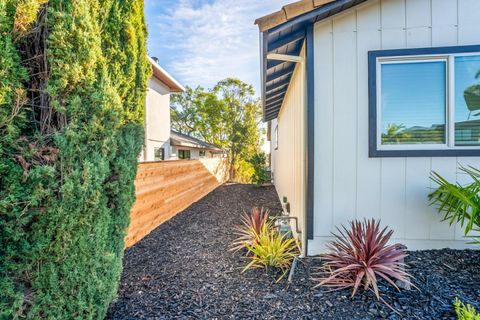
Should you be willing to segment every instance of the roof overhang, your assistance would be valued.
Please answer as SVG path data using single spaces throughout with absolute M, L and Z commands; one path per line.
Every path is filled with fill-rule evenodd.
M 211 151 L 218 152 L 224 152 L 225 150 L 214 145 L 205 142 L 198 139 L 172 130 L 170 137 L 170 145 L 179 147 L 183 147 L 192 148 Z
M 261 68 L 263 119 L 265 122 L 277 118 L 290 83 L 295 67 L 295 62 L 293 58 L 289 61 L 275 59 L 281 56 L 299 56 L 305 41 L 306 35 L 306 27 L 317 22 L 349 9 L 368 0 L 303 0 L 284 6 L 281 10 L 258 19 L 254 22 L 259 26 L 260 34 Z
M 147 56 L 148 59 L 152 67 L 153 76 L 163 83 L 164 84 L 169 88 L 170 92 L 176 93 L 185 91 L 185 87 L 183 86 L 166 71 L 154 60 L 151 57 Z

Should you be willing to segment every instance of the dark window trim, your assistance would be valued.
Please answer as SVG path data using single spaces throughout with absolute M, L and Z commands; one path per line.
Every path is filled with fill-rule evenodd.
M 471 45 L 467 46 L 458 46 L 442 47 L 426 48 L 404 49 L 382 50 L 369 51 L 368 56 L 368 65 L 369 107 L 369 157 L 373 158 L 376 157 L 445 157 L 468 156 L 480 156 L 480 149 L 459 149 L 437 150 L 378 150 L 377 145 L 377 58 L 404 56 L 437 55 L 446 54 L 452 54 L 480 52 L 480 45 Z

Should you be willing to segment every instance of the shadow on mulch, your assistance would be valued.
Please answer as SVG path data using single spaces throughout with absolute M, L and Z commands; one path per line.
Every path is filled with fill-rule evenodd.
M 125 253 L 124 268 L 118 294 L 118 300 L 110 306 L 107 319 L 455 319 L 452 302 L 456 296 L 480 309 L 480 251 L 464 250 L 448 250 L 412 252 L 407 261 L 411 266 L 411 272 L 416 279 L 415 283 L 421 291 L 416 290 L 397 292 L 381 284 L 386 300 L 402 312 L 401 318 L 384 305 L 378 303 L 372 294 L 361 292 L 351 299 L 348 291 L 326 292 L 320 289 L 313 289 L 310 272 L 319 266 L 319 260 L 315 258 L 304 259 L 298 266 L 293 282 L 289 284 L 285 281 L 276 284 L 275 279 L 260 270 L 255 270 L 240 274 L 245 262 L 241 255 L 228 252 L 229 246 L 235 236 L 232 232 L 232 226 L 238 224 L 243 210 L 249 210 L 254 206 L 263 206 L 277 213 L 282 210 L 274 187 L 258 187 L 250 185 L 228 184 L 219 188 L 172 219 L 161 226 Z

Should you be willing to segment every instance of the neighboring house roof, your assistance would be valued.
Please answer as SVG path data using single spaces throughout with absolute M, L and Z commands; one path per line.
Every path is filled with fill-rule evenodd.
M 349 9 L 368 0 L 301 0 L 282 7 L 281 10 L 260 18 L 254 22 L 258 25 L 261 33 L 261 49 L 262 95 L 263 113 L 264 121 L 268 121 L 276 118 L 280 110 L 292 76 L 295 66 L 295 62 L 287 62 L 279 60 L 267 60 L 267 55 L 272 53 L 297 56 L 299 55 L 307 37 L 307 27 L 312 25 L 317 22 Z M 313 29 L 310 35 L 313 39 Z
M 176 131 L 172 130 L 171 133 L 170 140 L 170 144 L 173 146 L 179 146 L 195 148 L 201 149 L 205 149 L 213 151 L 224 151 L 224 149 L 218 147 L 198 139 L 185 134 L 180 133 Z
M 152 66 L 153 76 L 159 80 L 167 86 L 171 92 L 181 92 L 185 91 L 185 88 L 175 79 L 166 71 L 153 59 L 151 57 L 147 56 L 147 57 L 149 61 Z

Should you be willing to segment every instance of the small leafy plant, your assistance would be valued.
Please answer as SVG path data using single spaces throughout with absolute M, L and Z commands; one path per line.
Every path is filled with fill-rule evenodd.
M 244 248 L 248 245 L 252 245 L 257 239 L 264 225 L 268 224 L 269 210 L 263 208 L 253 207 L 249 215 L 246 211 L 242 216 L 242 223 L 234 229 L 234 233 L 238 236 L 233 242 L 231 247 L 231 251 L 238 251 Z
M 470 305 L 469 304 L 465 305 L 460 299 L 456 298 L 454 304 L 458 320 L 480 320 L 480 313 L 477 313 L 475 309 Z
M 377 281 L 382 278 L 399 291 L 399 286 L 394 282 L 398 281 L 411 286 L 410 276 L 405 270 L 403 260 L 407 255 L 405 249 L 392 245 L 387 244 L 394 232 L 385 228 L 380 231 L 380 223 L 372 219 L 368 220 L 351 222 L 349 230 L 342 225 L 342 229 L 337 228 L 339 234 L 333 234 L 334 238 L 327 246 L 330 252 L 322 256 L 325 263 L 321 269 L 317 287 L 321 286 L 331 288 L 332 291 L 352 288 L 352 298 L 361 286 L 366 290 L 372 290 L 379 301 L 381 299 Z
M 254 173 L 252 177 L 252 180 L 255 184 L 260 185 L 271 181 L 266 168 L 268 166 L 266 165 L 267 161 L 266 154 L 262 152 L 254 154 L 249 161 L 252 165 L 254 170 Z
M 431 179 L 440 186 L 429 195 L 430 205 L 435 205 L 439 213 L 444 213 L 444 221 L 449 221 L 450 225 L 456 222 L 460 223 L 466 236 L 473 231 L 480 231 L 480 170 L 472 167 L 467 168 L 462 166 L 458 169 L 470 177 L 474 181 L 467 185 L 463 186 L 459 184 L 454 184 L 449 182 L 436 172 L 432 172 Z M 480 244 L 480 239 L 476 239 L 475 243 Z
M 265 268 L 263 269 L 275 268 L 281 270 L 281 275 L 277 280 L 277 282 L 283 278 L 290 268 L 294 258 L 298 255 L 300 251 L 298 241 L 294 238 L 287 238 L 281 235 L 271 224 L 265 223 L 262 227 L 260 232 L 257 237 L 256 241 L 251 244 L 247 244 L 246 247 L 252 255 L 248 258 L 252 261 L 241 271 L 244 272 L 253 268 Z

